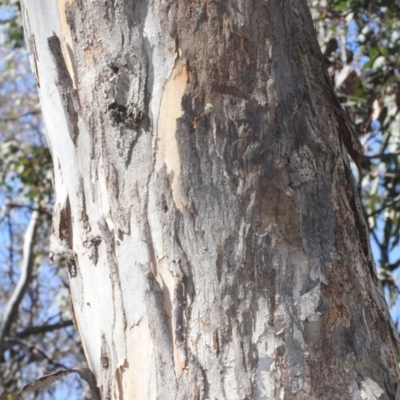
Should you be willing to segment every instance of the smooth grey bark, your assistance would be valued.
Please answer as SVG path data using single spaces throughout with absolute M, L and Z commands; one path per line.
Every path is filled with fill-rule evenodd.
M 49 143 L 54 158 L 56 201 L 51 252 L 68 254 L 75 319 L 89 363 L 104 399 L 395 399 L 399 377 L 396 338 L 372 260 L 367 231 L 353 182 L 347 152 L 356 159 L 361 149 L 334 94 L 326 74 L 307 5 L 304 0 L 180 0 L 156 0 L 84 2 L 80 0 L 25 0 L 22 7 L 33 72 L 38 82 Z

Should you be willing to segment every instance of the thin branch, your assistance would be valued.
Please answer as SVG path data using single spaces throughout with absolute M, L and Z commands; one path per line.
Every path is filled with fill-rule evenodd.
M 396 203 L 400 202 L 400 195 L 396 197 L 391 201 L 385 204 L 381 207 L 373 212 L 371 214 L 367 215 L 367 219 L 368 218 L 377 214 L 378 214 L 387 208 L 390 207 L 394 206 Z
M 30 204 L 21 202 L 13 201 L 6 201 L 5 206 L 6 210 L 10 210 L 14 208 L 25 209 L 27 209 L 31 211 L 37 211 L 41 214 L 45 214 L 51 217 L 52 217 L 52 210 L 51 212 L 52 207 L 51 205 L 47 206 L 46 205 L 40 206 L 34 206 Z
M 40 355 L 50 364 L 55 367 L 60 368 L 66 369 L 67 368 L 65 365 L 56 362 L 50 357 L 42 350 L 38 347 L 25 340 L 14 337 L 4 337 L 4 342 L 19 344 L 29 349 L 32 353 L 36 353 Z
M 10 122 L 15 121 L 28 116 L 33 115 L 37 115 L 41 113 L 40 109 L 35 111 L 31 111 L 26 113 L 11 117 L 4 118 L 0 118 L 0 122 Z
M 40 326 L 35 326 L 29 327 L 22 331 L 16 334 L 16 337 L 20 338 L 24 338 L 31 335 L 41 334 L 68 327 L 73 325 L 73 320 L 67 320 L 56 323 Z
M 2 352 L 1 350 L 5 336 L 8 336 L 11 325 L 15 318 L 20 304 L 23 298 L 31 278 L 34 258 L 34 251 L 33 253 L 38 222 L 39 212 L 34 210 L 31 215 L 31 218 L 27 229 L 25 235 L 24 245 L 20 276 L 17 284 L 7 304 L 0 323 L 0 356 Z
M 381 159 L 395 157 L 400 155 L 400 151 L 396 151 L 398 152 L 386 153 L 379 154 L 373 155 L 369 155 L 371 156 L 365 155 L 362 157 L 365 159 Z
M 399 267 L 400 265 L 400 259 L 395 262 L 391 264 L 388 264 L 388 268 L 392 271 L 393 271 Z

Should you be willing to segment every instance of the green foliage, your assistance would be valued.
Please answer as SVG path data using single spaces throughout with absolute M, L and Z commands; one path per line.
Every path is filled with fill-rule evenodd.
M 0 400 L 17 400 L 17 398 L 11 394 L 7 394 L 3 396 L 0 396 Z
M 16 188 L 21 195 L 28 200 L 37 204 L 49 203 L 52 195 L 52 162 L 50 153 L 47 147 L 34 145 L 23 146 L 19 146 L 17 142 L 11 140 L 0 144 L 0 169 L 3 173 L 0 177 L 0 184 L 6 192 L 14 192 Z
M 5 16 L 0 21 L 6 35 L 6 45 L 14 47 L 24 47 L 24 38 L 22 26 L 21 13 L 21 6 L 19 0 L 0 0 L 0 8 Z
M 14 139 L 0 144 L 0 169 L 2 173 L 0 177 L 0 184 L 6 192 L 12 192 L 16 190 L 26 199 L 36 204 L 49 203 L 53 192 L 52 185 L 52 159 L 48 148 L 44 146 L 32 145 L 20 146 Z

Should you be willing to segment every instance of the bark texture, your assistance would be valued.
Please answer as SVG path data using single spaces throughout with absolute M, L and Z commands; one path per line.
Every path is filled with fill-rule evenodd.
M 88 360 L 104 399 L 299 399 L 395 399 L 398 379 L 397 349 L 388 311 L 375 273 L 365 225 L 351 175 L 347 152 L 353 156 L 359 151 L 327 78 L 306 0 L 110 0 L 87 2 L 80 0 L 24 0 L 23 12 L 32 65 L 38 82 L 50 147 L 54 158 L 56 198 L 52 252 L 69 255 L 71 286 L 76 321 Z

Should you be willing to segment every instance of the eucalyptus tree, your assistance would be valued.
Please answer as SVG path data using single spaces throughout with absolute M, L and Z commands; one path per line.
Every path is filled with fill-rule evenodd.
M 348 117 L 336 97 L 317 41 L 313 21 L 305 1 L 152 1 L 86 2 L 70 1 L 24 1 L 22 13 L 32 68 L 38 85 L 50 149 L 54 160 L 55 194 L 51 253 L 67 257 L 75 319 L 101 398 L 138 399 L 290 399 L 337 398 L 394 399 L 398 387 L 397 341 L 372 258 L 367 229 L 350 166 L 348 154 L 360 165 L 363 151 Z

